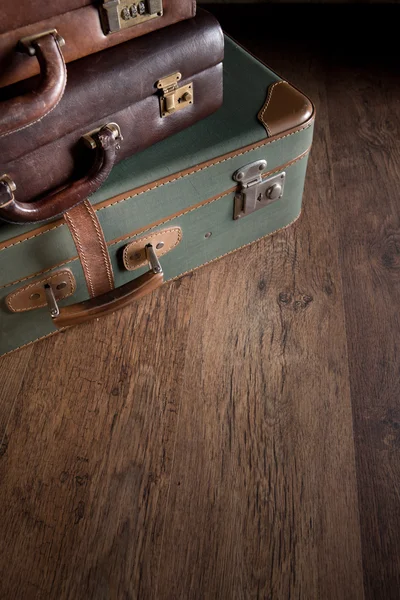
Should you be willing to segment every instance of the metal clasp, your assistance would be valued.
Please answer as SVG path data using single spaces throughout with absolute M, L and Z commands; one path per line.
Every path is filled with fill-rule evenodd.
M 4 208 L 13 202 L 14 202 L 15 198 L 14 192 L 15 192 L 17 187 L 15 183 L 8 174 L 3 174 L 0 178 L 0 182 L 5 188 L 8 198 L 5 202 L 1 203 L 0 201 L 0 208 Z
M 31 56 L 34 56 L 36 53 L 36 49 L 34 45 L 34 42 L 39 39 L 50 34 L 53 35 L 55 39 L 60 47 L 65 45 L 65 39 L 60 35 L 56 29 L 50 29 L 35 35 L 27 36 L 20 39 L 18 43 L 17 49 L 22 52 L 25 52 Z
M 123 137 L 121 133 L 121 129 L 117 123 L 109 123 L 105 125 L 97 128 L 93 130 L 82 136 L 82 138 L 85 144 L 92 149 L 96 149 L 98 142 L 96 135 L 99 131 L 105 127 L 111 131 L 113 135 L 114 139 L 118 140 L 123 141 Z
M 267 160 L 258 160 L 243 167 L 234 173 L 233 179 L 240 184 L 240 190 L 235 194 L 234 211 L 234 220 L 248 215 L 268 205 L 281 199 L 283 195 L 286 173 L 284 172 L 263 179 L 262 174 L 267 167 Z
M 160 113 L 162 118 L 166 117 L 176 112 L 185 108 L 191 104 L 193 104 L 193 83 L 191 83 L 179 88 L 178 83 L 182 77 L 181 73 L 178 72 L 161 79 L 156 83 L 157 88 L 162 91 L 162 95 L 160 97 Z

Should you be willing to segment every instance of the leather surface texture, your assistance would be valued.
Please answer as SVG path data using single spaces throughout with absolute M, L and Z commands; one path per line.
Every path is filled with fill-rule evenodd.
M 152 244 L 157 254 L 158 258 L 160 258 L 178 246 L 182 239 L 182 231 L 180 227 L 169 227 L 171 228 L 162 229 L 145 236 L 140 237 L 132 242 L 126 245 L 123 252 L 123 264 L 128 271 L 132 271 L 145 266 L 147 263 L 146 252 L 145 248 L 147 244 Z
M 308 98 L 289 83 L 283 80 L 274 83 L 269 87 L 266 101 L 258 115 L 259 119 L 266 129 L 268 135 L 272 136 L 291 129 L 308 121 L 313 113 L 313 108 L 312 104 Z
M 41 76 L 39 84 L 34 90 L 20 96 L 16 95 L 1 103 L 0 122 L 0 138 L 11 133 L 19 131 L 29 126 L 43 118 L 57 106 L 65 90 L 67 76 L 66 67 L 60 47 L 56 38 L 52 33 L 36 40 L 33 45 L 38 63 L 41 69 Z
M 87 200 L 64 214 L 64 218 L 74 241 L 83 270 L 89 294 L 92 298 L 106 293 L 114 288 L 114 278 L 113 271 L 103 231 L 99 223 L 96 215 L 88 200 Z
M 53 288 L 57 300 L 61 300 L 73 295 L 76 289 L 76 282 L 72 272 L 68 269 L 64 269 L 55 272 L 47 277 L 41 278 L 27 284 L 17 289 L 7 296 L 5 300 L 7 306 L 10 311 L 14 313 L 30 311 L 36 309 L 44 307 L 47 305 L 44 289 L 45 284 L 50 284 Z
M 55 187 L 77 180 L 86 174 L 93 161 L 92 152 L 82 142 L 82 136 L 112 121 L 120 126 L 123 138 L 117 160 L 126 158 L 187 127 L 216 111 L 222 105 L 222 63 L 224 51 L 224 40 L 219 24 L 210 14 L 200 10 L 196 17 L 89 57 L 70 65 L 67 89 L 60 103 L 47 117 L 25 130 L 0 139 L 0 171 L 13 179 L 17 187 L 15 195 L 19 202 L 31 202 Z M 161 119 L 156 81 L 175 72 L 183 74 L 179 85 L 193 84 L 194 102 L 184 109 Z
M 55 28 L 66 42 L 63 52 L 66 62 L 70 62 L 156 30 L 195 16 L 196 4 L 194 0 L 163 0 L 163 16 L 111 34 L 105 35 L 102 28 L 98 7 L 99 3 L 92 0 L 58 0 L 51 2 L 40 0 L 2 0 L 2 17 L 0 27 L 0 87 L 31 77 L 39 72 L 37 63 L 14 51 L 20 38 L 37 34 Z

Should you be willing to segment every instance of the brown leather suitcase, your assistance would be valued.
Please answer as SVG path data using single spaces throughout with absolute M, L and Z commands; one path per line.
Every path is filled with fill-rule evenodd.
M 66 71 L 65 64 L 155 30 L 195 16 L 196 5 L 195 0 L 58 0 L 54 1 L 38 0 L 2 0 L 0 26 L 0 88 L 40 73 L 41 79 L 36 95 L 25 98 L 14 98 L 12 102 L 0 107 L 0 136 L 27 126 L 41 118 L 56 106 L 63 94 L 66 82 Z
M 0 219 L 15 223 L 35 222 L 51 219 L 83 201 L 99 188 L 117 162 L 187 127 L 216 110 L 222 103 L 222 65 L 224 46 L 223 34 L 216 18 L 204 11 L 200 11 L 196 17 L 81 59 L 69 65 L 68 86 L 62 99 L 53 111 L 30 127 L 6 136 L 0 139 Z M 0 96 L 11 97 L 25 93 L 32 85 L 32 81 L 26 80 L 0 90 Z

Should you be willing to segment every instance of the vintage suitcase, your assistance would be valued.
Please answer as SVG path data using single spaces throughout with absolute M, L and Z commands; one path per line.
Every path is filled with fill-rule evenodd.
M 314 112 L 311 102 L 300 92 L 227 38 L 224 65 L 225 102 L 222 108 L 213 115 L 180 133 L 120 163 L 100 190 L 87 202 L 67 213 L 64 218 L 41 226 L 0 225 L 0 350 L 3 354 L 47 336 L 67 326 L 83 322 L 120 308 L 161 285 L 293 223 L 300 215 L 306 167 L 313 136 Z M 67 350 L 69 336 L 64 336 L 62 347 Z
M 0 104 L 0 136 L 30 125 L 38 119 L 43 117 L 55 107 L 63 95 L 67 79 L 65 62 L 70 62 L 158 29 L 195 16 L 196 5 L 195 0 L 58 0 L 54 2 L 42 0 L 3 0 L 2 4 L 0 28 L 0 88 L 40 73 L 40 80 L 35 94 L 14 97 L 10 100 Z
M 69 70 L 69 85 L 59 105 L 47 117 L 28 128 L 0 139 L 0 219 L 12 222 L 41 221 L 56 216 L 84 199 L 98 188 L 107 176 L 115 163 L 190 125 L 215 111 L 222 104 L 222 65 L 224 46 L 222 30 L 214 17 L 204 10 L 195 17 L 72 63 Z

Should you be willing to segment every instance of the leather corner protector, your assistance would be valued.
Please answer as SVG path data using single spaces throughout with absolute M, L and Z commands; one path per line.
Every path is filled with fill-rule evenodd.
M 23 312 L 45 307 L 47 304 L 44 289 L 45 283 L 50 283 L 54 291 L 57 300 L 61 300 L 74 294 L 76 287 L 75 279 L 72 273 L 69 269 L 64 269 L 20 288 L 8 295 L 5 300 L 9 310 L 14 313 Z
M 178 245 L 182 238 L 182 231 L 180 226 L 156 231 L 146 236 L 135 239 L 124 248 L 123 255 L 123 262 L 125 267 L 128 271 L 132 271 L 144 266 L 147 264 L 145 245 L 152 244 L 159 258 L 166 254 Z
M 265 102 L 258 114 L 258 118 L 265 128 L 269 136 L 274 136 L 301 125 L 308 121 L 314 112 L 313 106 L 308 98 L 286 81 L 279 81 L 269 86 L 267 97 Z

